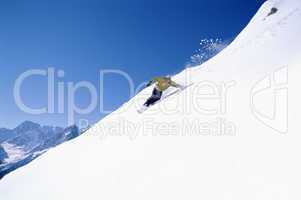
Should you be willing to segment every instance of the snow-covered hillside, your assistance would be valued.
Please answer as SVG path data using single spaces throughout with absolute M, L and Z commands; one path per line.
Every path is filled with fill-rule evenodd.
M 51 150 L 27 166 L 7 176 L 0 183 L 0 198 L 7 200 L 50 200 L 87 199 L 92 200 L 107 199 L 161 199 L 248 200 L 296 200 L 301 198 L 300 192 L 301 168 L 299 152 L 301 152 L 299 124 L 301 110 L 299 93 L 301 69 L 301 0 L 275 0 L 266 2 L 247 26 L 231 45 L 218 55 L 201 66 L 187 69 L 175 76 L 174 80 L 184 84 L 195 83 L 182 93 L 170 97 L 140 115 L 135 110 L 151 92 L 151 88 L 147 88 L 116 111 L 102 120 L 84 135 L 68 143 Z M 276 13 L 266 18 L 272 7 L 279 9 Z

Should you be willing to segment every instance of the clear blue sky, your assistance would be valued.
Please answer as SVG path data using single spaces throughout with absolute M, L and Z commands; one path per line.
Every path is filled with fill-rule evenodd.
M 138 84 L 156 75 L 179 72 L 192 54 L 198 47 L 200 40 L 204 38 L 218 38 L 227 39 L 235 37 L 245 26 L 261 5 L 263 0 L 177 0 L 171 1 L 161 0 L 35 0 L 19 1 L 0 1 L 0 72 L 0 127 L 13 127 L 26 119 L 45 124 L 66 126 L 66 114 L 56 114 L 32 115 L 24 113 L 16 106 L 13 96 L 14 81 L 23 72 L 29 69 L 45 69 L 52 67 L 65 71 L 65 78 L 59 81 L 69 82 L 89 81 L 98 87 L 99 71 L 108 68 L 126 71 L 134 80 Z M 45 77 L 36 76 L 27 80 L 22 87 L 22 97 L 27 105 L 34 107 L 41 107 L 47 103 L 47 85 Z M 111 76 L 106 79 L 105 94 L 105 108 L 110 109 L 116 108 L 128 99 L 128 86 L 123 78 Z M 90 100 L 87 92 L 81 89 L 76 97 L 76 103 L 83 108 Z M 88 115 L 77 117 L 89 119 L 92 123 L 98 121 L 103 115 L 96 110 Z

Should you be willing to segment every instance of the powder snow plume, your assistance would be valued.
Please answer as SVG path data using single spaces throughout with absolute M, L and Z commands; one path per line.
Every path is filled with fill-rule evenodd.
M 200 46 L 194 53 L 190 58 L 190 59 L 186 64 L 185 66 L 186 68 L 198 66 L 202 64 L 210 59 L 219 53 L 229 45 L 231 41 L 229 40 L 224 40 L 220 38 L 215 38 L 217 39 L 210 38 L 212 39 L 202 39 L 199 44 Z

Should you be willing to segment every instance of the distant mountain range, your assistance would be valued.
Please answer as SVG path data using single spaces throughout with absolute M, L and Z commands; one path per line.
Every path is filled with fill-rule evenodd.
M 7 174 L 14 170 L 27 164 L 51 148 L 70 140 L 75 138 L 80 135 L 81 131 L 79 131 L 78 127 L 74 125 L 67 128 L 56 127 L 48 126 L 42 126 L 39 124 L 30 121 L 26 121 L 13 129 L 0 128 L 0 179 Z

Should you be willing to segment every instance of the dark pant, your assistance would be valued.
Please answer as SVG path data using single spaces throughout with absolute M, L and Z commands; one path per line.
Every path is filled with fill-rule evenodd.
M 152 96 L 146 101 L 144 105 L 148 107 L 148 106 L 152 105 L 156 102 L 161 99 L 162 93 L 162 91 L 160 91 L 157 89 L 155 87 L 152 93 Z

